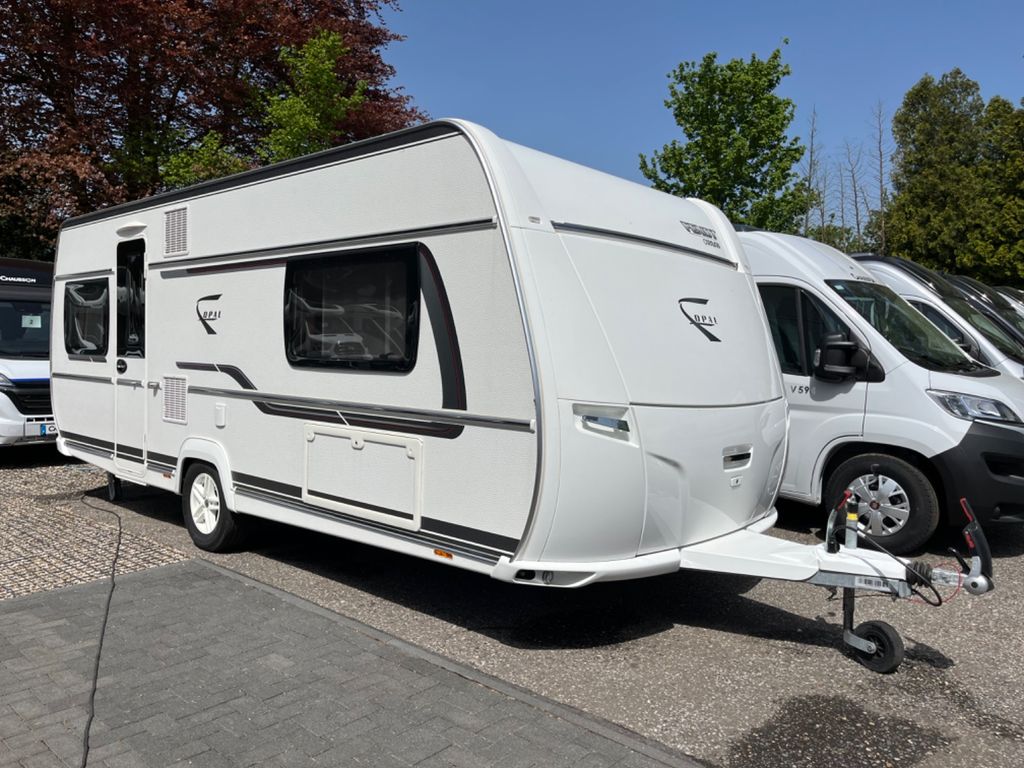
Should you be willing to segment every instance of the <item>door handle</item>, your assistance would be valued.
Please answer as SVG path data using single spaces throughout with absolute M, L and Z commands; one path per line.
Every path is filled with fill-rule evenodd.
M 116 364 L 116 370 L 118 374 L 124 374 L 127 370 L 127 362 L 123 359 L 117 359 Z

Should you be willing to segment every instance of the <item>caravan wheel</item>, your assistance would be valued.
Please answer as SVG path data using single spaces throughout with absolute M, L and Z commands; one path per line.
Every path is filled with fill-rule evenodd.
M 214 552 L 221 552 L 229 549 L 237 536 L 238 529 L 234 514 L 224 504 L 222 487 L 216 470 L 209 465 L 198 463 L 192 465 L 186 474 L 182 488 L 182 501 L 183 515 L 187 529 L 193 541 L 199 548 Z

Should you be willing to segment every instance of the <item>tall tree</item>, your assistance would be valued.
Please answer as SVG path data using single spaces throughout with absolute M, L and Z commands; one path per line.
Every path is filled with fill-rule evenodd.
M 197 145 L 211 130 L 242 155 L 252 154 L 267 131 L 259 95 L 275 88 L 287 74 L 287 64 L 279 55 L 283 47 L 300 47 L 316 29 L 338 33 L 347 51 L 339 77 L 353 88 L 364 82 L 361 107 L 347 112 L 336 131 L 336 140 L 356 139 L 399 128 L 423 117 L 404 94 L 387 85 L 394 70 L 382 60 L 381 49 L 398 37 L 383 26 L 379 12 L 393 0 L 43 0 L 0 2 L 0 220 L 26 225 L 29 237 L 43 245 L 51 242 L 60 221 L 66 216 L 150 193 L 161 188 L 165 160 L 180 149 Z M 28 202 L 20 193 L 25 189 L 33 190 Z
M 893 118 L 893 133 L 896 146 L 892 171 L 894 193 L 886 220 L 886 238 L 889 251 L 946 270 L 954 271 L 975 262 L 969 242 L 972 230 L 978 226 L 978 206 L 985 193 L 978 168 L 981 157 L 981 121 L 985 108 L 978 84 L 957 68 L 936 80 L 927 74 L 908 91 Z
M 714 52 L 706 54 L 700 62 L 683 62 L 670 74 L 669 97 L 665 102 L 685 138 L 685 143 L 674 140 L 649 157 L 640 154 L 640 170 L 655 188 L 678 195 L 699 197 L 718 205 L 733 221 L 785 232 L 796 232 L 807 210 L 810 191 L 795 169 L 805 151 L 799 140 L 786 135 L 794 114 L 794 102 L 775 93 L 782 79 L 791 72 L 782 59 L 781 49 L 777 49 L 765 60 L 752 55 L 749 60 L 734 59 L 720 65 Z

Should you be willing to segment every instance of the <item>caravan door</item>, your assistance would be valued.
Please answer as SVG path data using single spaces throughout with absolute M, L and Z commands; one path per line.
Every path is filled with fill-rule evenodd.
M 146 403 L 145 316 L 145 243 L 142 239 L 120 243 L 117 248 L 115 332 L 116 346 L 114 401 L 115 466 L 126 473 L 141 476 L 145 472 L 146 430 L 145 407 Z

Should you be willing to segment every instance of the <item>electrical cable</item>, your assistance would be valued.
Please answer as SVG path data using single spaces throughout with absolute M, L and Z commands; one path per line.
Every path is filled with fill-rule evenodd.
M 79 499 L 86 507 L 114 516 L 117 521 L 117 533 L 114 554 L 110 564 L 109 583 L 94 661 L 87 710 L 87 717 L 83 732 L 81 768 L 86 768 L 90 749 L 90 734 L 95 712 L 95 700 L 102 652 L 109 615 L 111 602 L 116 583 L 115 577 L 117 563 L 119 558 L 122 540 L 122 519 L 116 511 L 91 504 L 84 494 Z

